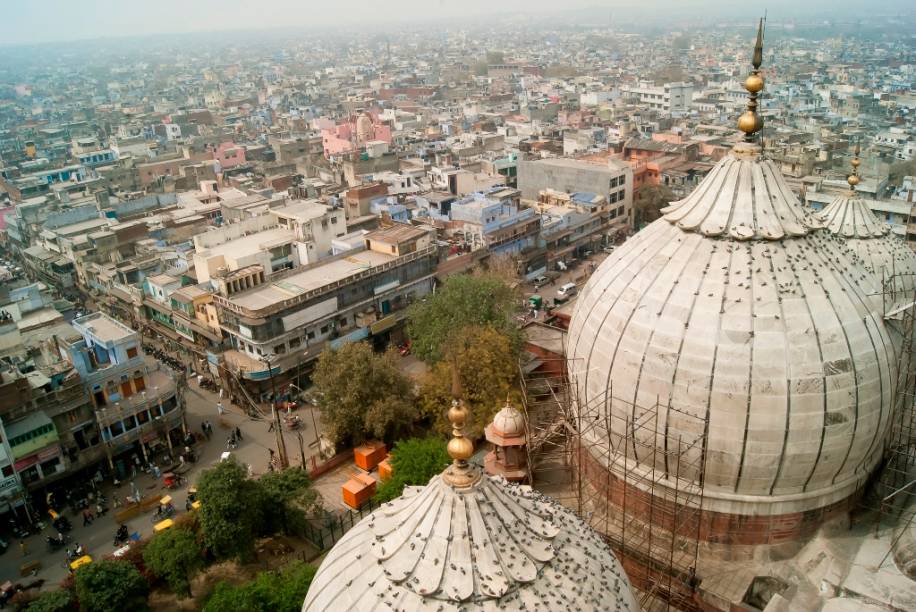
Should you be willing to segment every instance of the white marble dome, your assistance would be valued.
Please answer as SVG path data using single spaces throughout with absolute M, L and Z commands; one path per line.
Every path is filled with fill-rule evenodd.
M 351 529 L 328 553 L 312 582 L 303 606 L 303 612 L 355 612 L 386 610 L 411 611 L 586 610 L 633 612 L 638 610 L 627 577 L 607 544 L 567 509 L 531 489 L 509 483 L 501 478 L 481 476 L 476 467 L 476 480 L 469 487 L 453 486 L 444 475 L 434 477 L 426 487 L 409 487 L 402 496 L 382 506 Z
M 848 247 L 861 259 L 863 264 L 875 273 L 879 280 L 883 278 L 896 293 L 896 301 L 911 301 L 913 291 L 916 286 L 916 255 L 902 240 L 890 233 L 891 229 L 889 225 L 877 217 L 864 201 L 852 191 L 836 197 L 816 215 L 828 231 L 845 239 Z
M 505 437 L 521 437 L 526 435 L 525 419 L 521 412 L 508 403 L 499 411 L 494 416 L 491 426 L 498 433 Z
M 878 289 L 874 274 L 800 205 L 774 164 L 765 159 L 756 145 L 742 144 L 722 159 L 690 195 L 666 208 L 663 216 L 616 249 L 589 278 L 576 303 L 567 339 L 570 376 L 577 389 L 579 406 L 598 423 L 582 432 L 593 459 L 622 478 L 624 462 L 632 470 L 643 470 L 653 462 L 671 478 L 679 476 L 683 484 L 703 482 L 705 510 L 742 515 L 776 515 L 820 508 L 844 499 L 861 487 L 878 460 L 891 409 L 895 372 L 894 348 L 871 294 Z M 701 443 L 683 455 L 681 474 L 675 474 L 674 451 L 696 439 Z M 705 474 L 683 466 L 698 465 L 704 435 L 707 441 Z M 644 426 L 644 413 L 658 404 L 658 422 Z M 661 495 L 668 480 L 655 489 Z M 630 422 L 630 436 L 622 435 Z

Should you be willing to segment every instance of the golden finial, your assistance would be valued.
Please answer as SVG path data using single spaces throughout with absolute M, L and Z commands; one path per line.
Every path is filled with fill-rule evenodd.
M 763 25 L 764 21 L 761 17 L 759 24 L 752 62 L 753 70 L 744 82 L 744 87 L 750 94 L 746 111 L 739 117 L 738 124 L 739 129 L 745 133 L 745 142 L 754 142 L 754 135 L 763 128 L 763 120 L 757 113 L 757 100 L 759 92 L 764 89 L 764 81 L 759 71 L 763 58 Z
M 860 144 L 857 142 L 855 150 L 855 156 L 851 163 L 853 169 L 852 173 L 847 177 L 847 181 L 854 193 L 855 191 L 855 187 L 860 183 L 860 178 L 858 175 L 858 168 L 861 162 L 859 158 L 860 150 Z
M 460 397 L 461 391 L 457 362 L 452 363 L 452 403 L 447 415 L 452 427 L 452 439 L 448 442 L 447 451 L 453 461 L 452 465 L 448 467 L 443 475 L 445 481 L 455 487 L 467 487 L 480 479 L 480 471 L 467 462 L 473 454 L 474 449 L 472 441 L 464 436 L 464 429 L 467 419 L 468 413 Z

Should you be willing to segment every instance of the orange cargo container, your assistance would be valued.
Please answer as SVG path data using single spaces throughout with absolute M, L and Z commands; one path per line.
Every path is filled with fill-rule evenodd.
M 375 494 L 376 488 L 376 482 L 371 476 L 364 474 L 358 474 L 342 485 L 342 490 L 343 500 L 345 504 L 354 509 L 358 509 L 364 504 Z
M 392 475 L 392 467 L 390 461 L 390 456 L 381 461 L 378 465 L 378 471 L 379 477 L 382 482 L 386 482 L 391 479 Z
M 387 449 L 384 443 L 379 441 L 370 441 L 354 448 L 354 461 L 357 466 L 366 471 L 372 471 L 387 455 Z

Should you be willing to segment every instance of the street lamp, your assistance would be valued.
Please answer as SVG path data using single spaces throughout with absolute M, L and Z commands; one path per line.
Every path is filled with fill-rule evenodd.
M 272 410 L 272 418 L 274 422 L 274 428 L 276 433 L 278 450 L 280 461 L 281 469 L 285 469 L 289 467 L 285 443 L 279 418 L 279 414 L 276 408 L 277 396 L 277 391 L 273 373 L 273 369 L 270 361 L 269 356 L 265 356 L 261 359 L 267 366 L 273 392 L 271 404 Z
M 316 437 L 315 444 L 320 456 L 322 456 L 322 451 L 320 443 L 320 438 L 314 413 L 315 405 L 311 403 L 309 410 L 313 424 L 313 428 Z M 302 393 L 306 393 L 303 389 L 297 385 L 291 383 L 290 386 L 298 389 Z

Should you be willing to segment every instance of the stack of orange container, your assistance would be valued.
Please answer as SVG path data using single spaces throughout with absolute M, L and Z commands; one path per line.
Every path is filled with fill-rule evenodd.
M 345 483 L 342 487 L 343 500 L 346 505 L 354 509 L 358 509 L 370 499 L 376 492 L 376 480 L 369 475 L 360 473 L 356 475 Z
M 386 482 L 391 479 L 392 475 L 392 467 L 390 461 L 390 455 L 383 460 L 378 464 L 378 471 L 379 477 L 382 482 Z
M 373 470 L 387 455 L 387 449 L 384 443 L 379 441 L 369 441 L 359 446 L 354 448 L 354 461 L 357 466 L 368 472 Z

